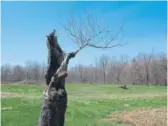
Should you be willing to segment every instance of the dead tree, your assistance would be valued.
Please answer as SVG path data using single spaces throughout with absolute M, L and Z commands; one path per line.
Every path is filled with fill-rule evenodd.
M 149 69 L 152 56 L 152 54 L 148 55 L 150 56 L 148 58 L 145 54 L 143 55 L 144 61 L 145 70 L 146 78 L 146 84 L 149 85 Z
M 64 26 L 65 30 L 69 33 L 71 37 L 78 46 L 77 50 L 73 52 L 65 54 L 60 47 L 57 41 L 57 39 L 55 35 L 55 29 L 48 37 L 47 35 L 48 56 L 49 57 L 48 62 L 48 67 L 46 75 L 46 80 L 47 88 L 43 94 L 43 99 L 40 117 L 39 121 L 38 126 L 64 126 L 64 122 L 66 109 L 67 105 L 67 95 L 65 87 L 65 77 L 68 75 L 67 72 L 69 61 L 71 58 L 75 57 L 76 54 L 86 47 L 102 48 L 103 49 L 115 47 L 121 45 L 121 43 L 113 44 L 110 43 L 115 40 L 111 35 L 111 33 L 109 30 L 105 30 L 105 29 L 100 30 L 98 26 L 89 16 L 86 21 L 88 21 L 86 27 L 77 27 L 75 26 L 79 26 L 74 22 L 70 22 L 70 25 Z M 103 42 L 102 45 L 98 45 L 91 43 L 93 40 L 100 36 L 105 37 L 106 35 L 106 43 Z M 111 36 L 108 39 L 107 36 Z M 81 21 L 80 24 L 82 23 Z M 89 35 L 87 34 L 90 33 Z
M 55 29 L 51 34 L 47 36 L 47 40 L 46 40 L 48 48 L 48 65 L 47 72 L 45 76 L 47 86 L 48 85 L 50 85 L 50 87 L 51 88 L 47 89 L 48 94 L 47 95 L 46 90 L 43 95 L 43 100 L 41 110 L 40 118 L 38 124 L 38 126 L 63 126 L 64 124 L 64 118 L 66 109 L 67 101 L 67 94 L 65 88 L 64 89 L 65 80 L 63 77 L 58 78 L 57 75 L 55 73 L 60 66 L 61 68 L 61 63 L 62 63 L 64 59 L 64 55 L 63 52 L 59 46 L 57 39 L 55 35 Z M 54 79 L 59 79 L 56 81 L 54 81 Z

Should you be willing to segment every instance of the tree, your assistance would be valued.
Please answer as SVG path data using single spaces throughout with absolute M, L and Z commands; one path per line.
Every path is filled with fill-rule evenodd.
M 122 83 L 127 81 L 126 80 L 128 72 L 127 70 L 128 66 L 128 56 L 124 55 L 122 55 L 119 60 L 118 63 L 119 64 L 118 71 L 119 75 L 118 73 L 119 77 L 118 75 L 118 83 Z
M 100 62 L 99 60 L 100 64 L 100 67 L 103 73 L 103 82 L 105 85 L 106 81 L 106 78 L 107 68 L 109 60 L 109 57 L 105 55 L 102 55 L 100 58 Z
M 25 75 L 23 67 L 19 65 L 15 65 L 17 66 L 14 66 L 12 71 L 13 77 L 12 76 L 13 80 L 11 81 L 18 82 L 24 80 L 24 75 L 25 77 L 24 73 Z
M 150 55 L 147 55 L 143 54 L 144 62 L 145 70 L 146 80 L 146 84 L 149 85 L 149 69 L 151 61 L 152 56 L 152 52 Z
M 99 70 L 98 63 L 98 59 L 96 57 L 95 61 L 95 65 L 94 74 L 94 82 L 97 83 L 99 82 L 98 77 L 99 79 Z
M 121 43 L 113 44 L 112 43 L 115 39 L 116 38 L 112 37 L 111 31 L 104 29 L 100 29 L 99 27 L 90 16 L 88 16 L 87 21 L 87 25 L 81 22 L 75 23 L 76 21 L 74 20 L 70 21 L 69 24 L 63 27 L 67 30 L 70 35 L 70 36 L 78 46 L 78 48 L 76 51 L 65 54 L 60 47 L 58 43 L 57 38 L 55 35 L 55 30 L 49 35 L 47 36 L 48 56 L 49 58 L 48 63 L 48 67 L 46 75 L 46 83 L 48 87 L 47 88 L 44 93 L 43 97 L 43 101 L 41 111 L 39 122 L 39 126 L 63 126 L 64 124 L 65 113 L 67 104 L 67 95 L 65 87 L 65 77 L 67 77 L 67 72 L 69 61 L 70 59 L 75 57 L 80 51 L 86 47 L 100 48 L 105 49 L 115 47 L 121 45 Z M 96 38 L 100 38 L 104 37 L 101 41 L 103 45 L 99 45 L 92 43 Z
M 144 66 L 140 57 L 141 56 L 138 56 L 134 58 L 133 59 L 131 63 L 131 72 L 130 77 L 132 81 L 132 84 L 143 84 L 143 68 Z
M 77 65 L 78 71 L 79 75 L 78 73 L 79 77 L 79 81 L 82 82 L 83 82 L 83 80 L 84 76 L 83 78 L 84 71 L 84 67 L 82 65 L 78 65 L 78 67 Z
M 12 77 L 11 79 L 12 73 L 12 67 L 8 64 L 4 64 L 6 65 L 2 65 L 1 68 L 1 78 L 2 82 L 11 82 Z
M 134 84 L 138 84 L 137 83 L 136 77 L 137 73 L 136 74 L 137 70 L 136 71 L 137 67 L 137 63 L 135 58 L 133 58 L 131 62 L 130 74 L 130 78 L 132 82 L 133 86 Z
M 108 64 L 107 74 L 108 72 L 107 77 L 108 84 L 109 83 L 115 83 L 115 73 L 116 75 L 115 71 L 116 57 L 111 57 Z
M 164 79 L 164 84 L 166 87 L 167 83 L 167 58 L 166 54 L 162 54 L 160 57 L 160 71 L 161 75 Z
M 48 66 L 46 74 L 46 83 L 48 86 L 48 87 L 44 93 L 43 96 L 43 100 L 40 117 L 38 125 L 41 126 L 63 126 L 64 124 L 64 119 L 67 103 L 67 94 L 64 86 L 65 82 L 65 78 L 66 74 L 65 70 L 67 69 L 67 66 L 69 58 L 71 58 L 72 55 L 70 54 L 65 57 L 64 56 L 63 52 L 59 46 L 58 43 L 57 39 L 55 35 L 55 29 L 52 33 L 47 36 L 47 40 L 46 40 L 48 48 Z

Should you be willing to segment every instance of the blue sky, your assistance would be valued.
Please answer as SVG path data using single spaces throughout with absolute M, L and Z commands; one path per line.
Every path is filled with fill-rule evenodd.
M 131 58 L 135 56 L 141 52 L 150 53 L 153 49 L 155 53 L 159 53 L 166 52 L 167 47 L 166 40 L 166 9 L 167 2 L 116 2 L 112 1 L 110 2 L 2 2 L 1 6 L 2 8 L 2 23 L 1 21 L 2 29 L 2 45 L 1 43 L 2 64 L 6 63 L 15 64 L 20 64 L 24 65 L 25 61 L 37 61 L 41 63 L 47 61 L 47 50 L 46 46 L 45 39 L 46 34 L 50 33 L 54 29 L 56 29 L 58 36 L 59 42 L 63 49 L 68 52 L 76 49 L 75 45 L 68 37 L 61 25 L 61 22 L 67 19 L 73 14 L 77 16 L 86 14 L 86 12 L 89 12 L 96 17 L 101 25 L 107 25 L 111 29 L 113 29 L 115 33 L 119 27 L 123 17 L 124 17 L 124 28 L 119 38 L 128 43 L 124 46 L 120 47 L 116 47 L 105 51 L 96 49 L 87 48 L 83 50 L 78 54 L 76 58 L 71 61 L 71 65 L 80 63 L 85 65 L 94 64 L 95 58 L 103 54 L 110 56 L 114 56 L 118 57 L 123 55 L 127 55 Z

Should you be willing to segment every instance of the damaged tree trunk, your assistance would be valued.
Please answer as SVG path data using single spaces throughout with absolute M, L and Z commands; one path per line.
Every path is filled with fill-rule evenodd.
M 72 20 L 72 22 L 70 21 L 67 26 L 64 27 L 71 37 L 72 40 L 77 44 L 78 48 L 76 51 L 69 53 L 65 55 L 61 48 L 60 47 L 57 41 L 57 37 L 55 35 L 55 30 L 50 34 L 47 36 L 48 56 L 48 67 L 47 72 L 45 77 L 46 79 L 47 88 L 44 93 L 43 95 L 43 99 L 40 117 L 39 121 L 38 126 L 64 126 L 64 122 L 66 109 L 67 105 L 67 95 L 65 87 L 65 77 L 68 75 L 67 72 L 69 61 L 71 58 L 75 57 L 77 53 L 84 49 L 84 48 L 89 47 L 100 49 L 107 49 L 122 45 L 121 41 L 120 43 L 112 44 L 112 43 L 116 38 L 119 34 L 121 30 L 123 25 L 122 24 L 120 28 L 118 33 L 114 36 L 112 31 L 109 30 L 105 28 L 100 28 L 98 24 L 94 23 L 97 22 L 88 15 L 86 19 L 87 22 L 85 27 L 80 27 L 82 26 L 77 24 L 86 24 L 82 22 L 76 23 L 76 20 Z M 99 38 L 101 42 L 101 44 L 97 44 L 93 42 L 97 39 L 95 38 Z
M 68 63 L 70 58 L 74 57 L 76 55 L 74 53 L 70 53 L 67 55 L 63 54 L 63 52 L 60 47 L 57 41 L 57 39 L 55 35 L 55 30 L 48 36 L 47 36 L 48 56 L 48 67 L 46 75 L 46 83 L 48 86 L 44 93 L 43 94 L 43 98 L 41 112 L 39 121 L 38 126 L 64 126 L 64 122 L 66 109 L 67 105 L 67 93 L 65 87 L 65 78 L 67 75 L 67 69 Z

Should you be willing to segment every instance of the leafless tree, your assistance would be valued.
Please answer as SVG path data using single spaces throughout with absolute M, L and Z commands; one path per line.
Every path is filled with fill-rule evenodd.
M 108 72 L 107 77 L 108 84 L 109 83 L 115 83 L 115 73 L 116 75 L 115 71 L 116 57 L 112 56 L 114 57 L 110 57 L 108 65 L 107 74 Z
M 159 74 L 160 68 L 159 61 L 157 57 L 153 57 L 152 59 L 151 66 L 151 75 L 153 82 L 151 82 L 155 85 L 158 85 L 160 82 L 160 72 Z
M 143 74 L 143 69 L 144 65 L 143 65 L 141 60 L 139 56 L 138 56 L 134 58 L 133 59 L 131 63 L 130 74 L 131 72 L 130 77 L 132 81 L 132 84 L 143 84 L 143 79 L 144 81 L 143 77 L 144 79 Z
M 10 82 L 11 81 L 12 69 L 10 65 L 8 64 L 4 64 L 6 65 L 2 65 L 1 68 L 1 81 L 6 82 Z
M 24 74 L 24 68 L 23 67 L 19 65 L 15 65 L 13 68 L 12 72 L 13 76 L 12 78 L 14 79 L 11 79 L 15 82 L 18 82 L 23 80 L 25 75 Z
M 97 57 L 95 60 L 95 67 L 94 74 L 95 74 L 94 78 L 94 82 L 97 83 L 99 82 L 98 77 L 99 79 L 99 74 L 98 76 L 99 72 L 98 61 Z
M 149 69 L 151 61 L 152 56 L 152 52 L 150 55 L 147 55 L 143 54 L 144 61 L 145 71 L 146 80 L 146 84 L 149 85 Z
M 109 60 L 109 57 L 105 55 L 102 55 L 100 58 L 100 62 L 99 60 L 100 64 L 100 67 L 103 73 L 103 82 L 105 85 L 106 81 L 106 78 L 107 68 Z
M 33 65 L 33 70 L 34 76 L 33 81 L 34 79 L 37 83 L 39 81 L 40 77 L 40 73 L 41 65 L 39 63 L 35 62 Z
M 70 39 L 78 46 L 78 48 L 75 52 L 75 53 L 79 53 L 78 52 L 86 47 L 89 47 L 103 49 L 113 48 L 114 47 L 123 45 L 122 41 L 117 41 L 118 39 L 118 37 L 123 27 L 123 25 L 122 23 L 117 33 L 114 35 L 112 31 L 105 27 L 101 28 L 99 24 L 97 24 L 95 19 L 94 19 L 92 15 L 91 17 L 88 13 L 85 20 L 80 19 L 82 18 L 78 18 L 72 17 L 66 25 L 63 25 L 64 29 L 66 30 L 68 34 Z M 105 71 L 104 73 L 104 83 L 105 81 Z M 118 43 L 112 43 L 116 41 Z
M 130 70 L 130 78 L 132 82 L 132 84 L 137 84 L 136 79 L 136 75 L 137 63 L 135 58 L 133 58 L 130 64 L 131 65 Z
M 89 72 L 88 76 L 89 75 L 88 79 L 89 77 L 89 82 L 91 85 L 94 81 L 94 78 L 95 70 L 92 64 L 91 63 L 88 70 Z
M 64 115 L 66 110 L 67 98 L 65 87 L 65 77 L 67 77 L 67 72 L 69 61 L 70 59 L 75 57 L 77 54 L 79 52 L 86 47 L 100 48 L 105 49 L 114 47 L 119 46 L 122 44 L 120 43 L 115 44 L 110 44 L 117 38 L 113 36 L 112 37 L 111 31 L 106 29 L 100 29 L 99 25 L 88 15 L 87 20 L 86 18 L 87 23 L 86 24 L 81 21 L 77 22 L 76 21 L 75 19 L 71 20 L 68 24 L 64 26 L 65 30 L 68 31 L 69 34 L 72 40 L 77 44 L 78 48 L 77 50 L 66 54 L 63 52 L 58 43 L 57 38 L 55 35 L 55 30 L 48 36 L 47 37 L 47 42 L 49 58 L 48 67 L 46 77 L 46 83 L 48 86 L 44 94 L 44 99 L 45 99 L 42 105 L 42 109 L 40 117 L 39 125 L 42 126 L 63 126 L 64 124 Z M 102 43 L 102 45 L 98 45 L 92 42 L 96 40 Z M 51 110 L 54 108 L 50 108 L 51 105 L 56 107 L 54 107 L 55 112 Z
M 97 22 L 94 18 L 94 17 L 88 14 L 86 17 L 86 19 L 84 20 L 79 17 L 77 18 L 73 17 L 69 20 L 68 20 L 67 24 L 63 25 L 64 28 L 68 34 L 70 39 L 80 48 L 76 51 L 76 53 L 83 49 L 83 48 L 87 47 L 91 47 L 103 49 L 112 48 L 114 47 L 123 45 L 122 41 L 118 41 L 118 37 L 123 27 L 123 22 L 121 25 L 118 31 L 114 36 L 114 33 L 108 28 L 104 28 L 106 27 L 101 28 L 99 24 L 95 23 Z M 115 44 L 112 42 L 114 42 L 117 41 Z
M 44 79 L 45 75 L 47 66 L 44 61 L 41 65 L 40 70 L 40 76 L 39 74 L 41 82 L 44 82 L 46 80 Z
M 162 76 L 164 79 L 164 84 L 167 85 L 167 58 L 166 54 L 162 54 L 160 57 L 160 72 Z
M 126 62 L 125 65 L 122 65 L 122 58 L 110 57 L 108 57 L 109 59 L 106 71 L 106 75 L 105 79 L 106 83 L 113 84 L 119 83 L 124 84 L 146 84 L 146 77 L 145 70 L 144 59 L 142 55 L 138 55 L 131 60 L 133 61 Z M 1 67 L 1 79 L 2 83 L 32 83 L 37 83 L 41 84 L 43 82 L 47 67 L 45 63 L 40 64 L 40 63 L 29 61 L 24 66 L 20 65 L 15 65 L 3 64 Z M 70 68 L 69 69 L 68 73 L 70 74 L 69 75 L 66 80 L 69 83 L 93 83 L 97 84 L 99 83 L 103 83 L 103 74 L 102 69 L 99 64 L 98 60 L 91 66 L 85 66 L 81 64 L 80 65 L 81 73 L 83 74 L 79 74 L 79 65 L 74 66 Z M 167 80 L 166 76 L 167 72 L 166 68 L 167 58 L 166 54 L 160 54 L 156 53 L 158 54 L 152 56 L 149 67 L 149 83 L 155 85 L 167 85 Z M 118 78 L 119 78 L 117 82 L 117 76 L 120 75 Z M 37 76 L 38 79 L 37 79 L 33 76 Z M 39 69 L 36 69 L 36 65 L 37 67 Z
M 82 82 L 83 82 L 84 67 L 82 65 L 78 65 L 79 78 L 79 81 Z
M 120 67 L 119 71 L 120 75 L 120 80 L 119 78 L 120 81 L 118 82 L 125 83 L 126 83 L 126 80 L 128 76 L 129 75 L 126 75 L 130 73 L 126 70 L 130 69 L 127 67 L 129 67 L 128 64 L 128 56 L 124 55 L 122 55 L 119 60 Z

